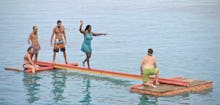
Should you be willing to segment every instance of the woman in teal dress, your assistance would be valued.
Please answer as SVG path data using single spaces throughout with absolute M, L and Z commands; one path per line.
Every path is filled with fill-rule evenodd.
M 95 33 L 91 32 L 92 27 L 90 26 L 92 25 L 87 25 L 85 29 L 86 30 L 82 30 L 83 21 L 80 21 L 80 26 L 79 30 L 84 36 L 84 40 L 82 45 L 81 50 L 82 51 L 86 54 L 86 59 L 82 62 L 83 64 L 83 66 L 85 66 L 85 62 L 87 62 L 88 67 L 90 70 L 90 59 L 92 51 L 91 44 L 91 42 L 93 38 L 93 36 L 96 36 L 107 35 L 103 33 Z

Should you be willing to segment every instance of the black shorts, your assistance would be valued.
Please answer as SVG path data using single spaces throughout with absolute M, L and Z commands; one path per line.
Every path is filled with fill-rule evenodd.
M 59 50 L 63 52 L 65 51 L 65 46 L 64 48 L 60 48 L 54 49 L 54 52 L 59 52 Z

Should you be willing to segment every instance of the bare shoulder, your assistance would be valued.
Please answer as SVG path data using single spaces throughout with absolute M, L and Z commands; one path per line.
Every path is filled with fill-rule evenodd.
M 56 26 L 52 29 L 55 30 L 57 29 L 57 26 Z
M 62 24 L 62 30 L 65 31 L 65 28 Z
M 149 58 L 147 57 L 149 56 L 144 56 L 143 59 L 143 61 Z
M 27 58 L 28 57 L 28 53 L 25 53 L 24 57 Z
M 34 33 L 32 31 L 29 35 L 29 37 L 32 37 Z

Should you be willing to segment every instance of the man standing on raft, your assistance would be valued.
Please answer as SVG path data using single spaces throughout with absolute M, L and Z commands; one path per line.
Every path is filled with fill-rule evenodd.
M 64 59 L 65 59 L 65 63 L 67 64 L 66 53 L 65 49 L 66 39 L 66 35 L 64 26 L 62 25 L 62 21 L 60 20 L 57 21 L 57 26 L 54 27 L 51 38 L 51 46 L 54 41 L 54 47 L 53 52 L 54 50 L 53 59 L 53 63 L 55 63 L 56 55 L 57 51 L 58 53 L 60 49 L 63 53 Z M 55 40 L 54 37 L 54 33 L 55 35 Z M 64 36 L 64 41 L 63 39 Z
M 154 82 L 155 84 L 159 84 L 158 80 L 159 74 L 159 70 L 157 68 L 156 60 L 154 56 L 153 55 L 153 49 L 149 48 L 148 51 L 148 55 L 145 56 L 142 61 L 140 68 L 141 74 L 143 79 L 144 85 L 151 86 L 154 88 L 156 88 L 156 85 L 155 87 Z M 156 75 L 155 81 L 149 81 L 149 76 L 152 75 Z
M 33 54 L 31 55 L 31 59 L 32 59 L 34 55 L 35 57 L 34 63 L 36 63 L 38 58 L 38 53 L 41 48 L 39 43 L 38 40 L 38 27 L 37 26 L 33 26 L 33 33 L 32 31 L 28 38 L 28 41 L 27 41 L 29 45 L 31 40 L 31 46 L 34 50 Z

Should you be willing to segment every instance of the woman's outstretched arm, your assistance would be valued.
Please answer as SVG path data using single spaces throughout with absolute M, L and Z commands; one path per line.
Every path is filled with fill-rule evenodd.
M 92 31 L 93 36 L 100 36 L 104 35 L 104 36 L 108 34 L 104 33 L 93 33 Z
M 79 31 L 84 34 L 85 32 L 86 31 L 82 30 L 83 21 L 80 21 L 80 26 Z

